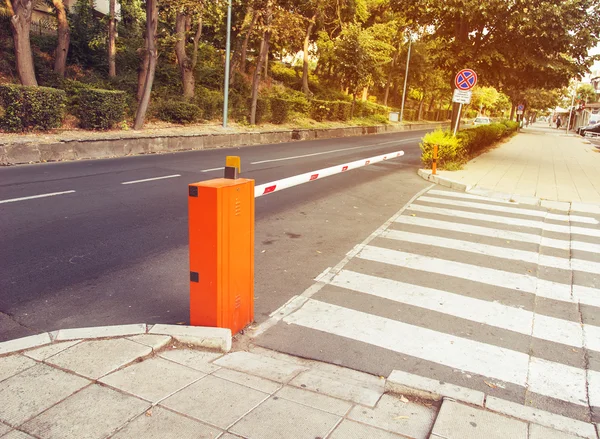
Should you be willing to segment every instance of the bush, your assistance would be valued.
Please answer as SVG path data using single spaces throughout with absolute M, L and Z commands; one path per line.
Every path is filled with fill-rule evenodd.
M 332 103 L 329 101 L 315 100 L 310 101 L 310 117 L 316 121 L 320 122 L 328 119 L 331 111 Z
M 282 98 L 276 97 L 272 97 L 270 100 L 271 109 L 272 117 L 271 119 L 273 123 L 278 124 L 282 124 L 288 121 L 289 113 L 292 106 L 291 101 Z
M 0 84 L 0 128 L 9 131 L 21 131 L 31 129 L 37 129 L 46 130 L 60 127 L 64 116 L 66 105 L 66 95 L 64 91 L 52 88 L 24 86 L 9 84 Z
M 350 102 L 344 101 L 338 101 L 337 104 L 337 120 L 343 121 L 347 121 L 350 117 L 351 108 L 352 104 Z
M 259 96 L 257 100 L 257 105 L 256 109 L 255 120 L 256 124 L 262 123 L 268 120 L 270 111 L 270 105 L 269 99 L 261 96 Z M 248 107 L 247 116 L 247 121 L 250 122 L 251 110 L 252 106 L 252 102 L 251 98 L 247 98 L 247 109 Z
M 515 132 L 518 126 L 518 123 L 507 121 L 509 122 L 495 123 L 479 126 L 466 130 L 461 130 L 457 135 L 465 151 L 465 155 L 470 157 L 490 146 L 499 140 Z
M 463 146 L 457 137 L 454 137 L 450 131 L 436 130 L 425 135 L 420 146 L 422 153 L 421 159 L 424 166 L 430 168 L 432 163 L 434 145 L 438 145 L 438 156 L 437 163 L 440 168 L 444 167 L 444 164 L 463 160 Z
M 206 120 L 212 120 L 218 117 L 222 114 L 223 106 L 223 96 L 222 92 L 201 87 L 197 87 L 195 100 L 197 105 L 201 111 L 202 118 Z
M 277 62 L 270 64 L 270 76 L 274 79 L 283 83 L 287 85 L 294 85 L 298 83 L 301 79 L 294 68 L 286 66 L 287 65 Z
M 89 129 L 108 129 L 112 128 L 117 124 L 123 121 L 126 108 L 126 93 L 122 91 L 94 89 L 81 89 L 77 95 L 78 106 L 77 107 L 77 115 L 81 127 Z
M 286 100 L 290 103 L 290 110 L 307 116 L 309 115 L 311 106 L 309 101 L 303 96 L 286 96 Z
M 191 123 L 197 121 L 200 116 L 201 111 L 199 107 L 192 103 L 184 101 L 166 101 L 161 103 L 156 110 L 156 116 L 161 120 L 174 123 L 185 124 Z

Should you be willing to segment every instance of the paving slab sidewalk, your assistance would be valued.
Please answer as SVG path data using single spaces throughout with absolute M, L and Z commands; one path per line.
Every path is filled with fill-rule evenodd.
M 73 439 L 92 438 L 175 438 L 320 439 L 481 438 L 550 439 L 597 438 L 593 424 L 566 424 L 543 422 L 546 426 L 501 414 L 448 399 L 438 402 L 386 391 L 386 379 L 332 365 L 286 355 L 251 345 L 246 350 L 229 353 L 204 350 L 195 345 L 178 342 L 169 335 L 149 333 L 93 339 L 85 329 L 86 338 L 58 341 L 5 354 L 0 359 L 0 439 L 48 438 Z M 562 431 L 551 429 L 547 425 L 562 427 Z M 98 333 L 106 334 L 107 327 Z
M 439 176 L 470 187 L 471 189 L 553 201 L 600 204 L 600 150 L 583 137 L 546 127 L 542 124 L 537 124 L 523 130 L 510 140 L 470 161 L 461 171 L 438 171 Z

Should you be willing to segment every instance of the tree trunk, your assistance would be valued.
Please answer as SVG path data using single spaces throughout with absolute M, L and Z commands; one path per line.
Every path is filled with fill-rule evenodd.
M 154 79 L 158 55 L 156 45 L 157 33 L 158 15 L 157 0 L 146 0 L 146 47 L 148 62 L 142 96 L 136 114 L 134 129 L 138 130 L 143 127 L 146 113 L 149 105 L 151 92 Z
M 353 98 L 350 115 L 350 119 L 353 119 L 354 117 L 355 108 L 356 102 L 356 91 L 354 91 L 352 95 L 353 97 Z
M 428 108 L 428 112 L 431 112 L 433 108 L 435 98 L 432 94 L 432 96 L 430 100 Z
M 252 20 L 250 24 L 242 45 L 241 52 L 241 56 L 240 65 L 239 69 L 241 73 L 245 73 L 246 71 L 247 50 L 250 38 L 252 33 L 260 14 L 259 11 L 253 11 Z
M 391 87 L 393 72 L 394 68 L 400 53 L 401 43 L 399 43 L 396 51 L 392 59 L 388 76 L 386 83 L 385 90 L 384 100 L 383 105 L 386 106 L 388 101 L 390 88 Z
M 183 93 L 184 98 L 190 99 L 194 97 L 195 85 L 195 80 L 193 72 L 192 63 L 187 54 L 186 49 L 186 24 L 188 17 L 184 12 L 178 12 L 176 18 L 176 36 L 175 51 L 180 72 L 181 72 Z
M 58 27 L 57 38 L 57 44 L 55 56 L 54 72 L 59 74 L 63 78 L 65 75 L 67 58 L 70 42 L 70 37 L 69 24 L 68 22 L 64 4 L 62 0 L 53 0 L 53 4 L 57 12 L 57 23 Z
M 108 55 L 109 77 L 116 77 L 116 20 L 115 16 L 116 0 L 109 0 L 109 20 L 108 43 Z
M 309 69 L 309 65 L 308 50 L 310 41 L 310 37 L 312 33 L 315 23 L 317 16 L 316 12 L 310 20 L 305 36 L 303 50 L 303 67 L 302 86 L 302 90 L 304 94 L 308 97 L 311 93 L 309 87 L 308 77 Z
M 510 120 L 512 121 L 514 117 L 515 113 L 515 104 L 511 103 L 511 105 Z
M 202 13 L 199 17 L 198 25 L 197 28 L 196 33 L 194 37 L 193 49 L 192 62 L 192 69 L 196 67 L 198 60 L 198 55 L 199 45 L 200 39 L 202 35 L 203 25 L 203 18 Z
M 256 67 L 254 73 L 252 85 L 251 104 L 250 124 L 255 126 L 256 122 L 256 114 L 258 95 L 258 91 L 264 56 L 266 53 L 266 47 L 268 44 L 268 40 L 269 36 L 267 31 L 265 31 L 262 38 L 260 51 Z
M 362 96 L 361 100 L 363 101 L 367 101 L 368 97 L 368 86 L 363 88 Z
M 423 95 L 423 97 L 420 101 L 419 105 L 418 112 L 417 120 L 420 121 L 422 120 L 422 113 L 425 97 L 425 95 Z
M 149 66 L 149 59 L 148 52 L 145 47 L 142 54 L 142 58 L 138 72 L 138 81 L 137 94 L 137 98 L 138 104 L 142 99 L 146 78 L 148 72 Z
M 30 41 L 30 33 L 33 4 L 33 0 L 13 0 L 12 5 L 10 1 L 7 2 L 11 16 L 10 20 L 13 37 L 17 71 L 22 85 L 29 86 L 37 86 L 32 51 Z

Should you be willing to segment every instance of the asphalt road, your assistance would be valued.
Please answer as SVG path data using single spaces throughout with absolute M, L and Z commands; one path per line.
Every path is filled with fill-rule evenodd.
M 142 322 L 182 323 L 188 320 L 187 186 L 191 182 L 221 177 L 225 155 L 241 155 L 243 177 L 255 179 L 258 184 L 334 165 L 404 149 L 404 157 L 324 179 L 259 198 L 256 203 L 256 259 L 255 317 L 258 322 L 264 321 L 271 312 L 312 284 L 312 280 L 327 268 L 334 265 L 351 249 L 371 233 L 427 184 L 416 175 L 420 154 L 418 143 L 424 132 L 411 132 L 217 150 L 0 168 L 0 341 L 61 328 Z M 49 197 L 27 198 L 50 193 L 59 193 Z

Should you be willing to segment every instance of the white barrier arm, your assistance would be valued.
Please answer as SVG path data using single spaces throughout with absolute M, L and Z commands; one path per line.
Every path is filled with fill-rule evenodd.
M 395 152 L 366 159 L 363 159 L 349 163 L 335 166 L 295 176 L 256 186 L 254 192 L 255 198 L 312 181 L 365 166 L 395 158 L 400 157 L 404 155 L 404 150 Z

